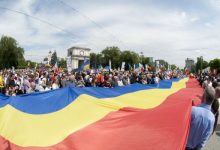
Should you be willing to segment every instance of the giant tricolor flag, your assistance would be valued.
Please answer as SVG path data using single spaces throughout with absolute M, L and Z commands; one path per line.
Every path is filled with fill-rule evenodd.
M 166 80 L 162 81 L 158 84 L 150 85 L 135 84 L 112 89 L 98 88 L 75 88 L 69 87 L 53 91 L 42 93 L 36 93 L 28 95 L 23 95 L 15 97 L 0 96 L 0 150 L 184 150 L 189 129 L 192 100 L 198 100 L 201 95 L 202 90 L 194 79 L 174 79 L 172 80 Z

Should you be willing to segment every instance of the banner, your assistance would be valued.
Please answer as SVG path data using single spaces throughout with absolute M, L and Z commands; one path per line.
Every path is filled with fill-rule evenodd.
M 111 60 L 109 60 L 109 70 L 111 70 L 112 69 L 111 64 Z
M 185 74 L 188 75 L 189 73 L 188 68 L 185 68 Z
M 125 69 L 125 62 L 122 62 L 121 71 L 124 71 Z
M 99 65 L 98 68 L 98 70 L 102 70 L 103 69 L 102 65 Z
M 184 150 L 186 144 L 189 128 L 191 113 L 192 100 L 198 100 L 202 93 L 202 90 L 196 80 L 190 79 L 174 79 L 172 80 L 166 80 L 162 81 L 158 84 L 146 85 L 138 84 L 134 84 L 122 87 L 110 89 L 104 88 L 78 88 L 68 87 L 48 92 L 28 94 L 24 96 L 10 97 L 0 95 L 0 150 L 51 150 L 55 149 L 74 150 L 140 150 L 144 149 L 155 150 Z
M 214 76 L 217 76 L 218 72 L 217 74 L 217 69 L 214 69 Z
M 66 56 L 67 69 L 69 73 L 72 71 L 72 63 L 71 56 L 67 57 Z
M 110 66 L 105 66 L 104 69 L 105 70 L 109 71 L 110 70 Z
M 160 70 L 160 66 L 158 65 L 160 65 L 158 60 L 157 62 L 156 60 L 156 72 L 157 74 Z
M 90 68 L 90 60 L 89 59 L 85 59 L 83 63 L 80 67 L 81 70 L 89 70 Z
M 146 63 L 145 66 L 146 71 L 148 71 L 148 65 Z

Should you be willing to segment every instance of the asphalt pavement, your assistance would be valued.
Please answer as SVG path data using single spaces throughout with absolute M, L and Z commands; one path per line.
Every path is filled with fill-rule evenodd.
M 204 149 L 205 150 L 220 150 L 220 118 L 219 116 L 217 128 L 213 135 L 211 136 L 207 144 Z

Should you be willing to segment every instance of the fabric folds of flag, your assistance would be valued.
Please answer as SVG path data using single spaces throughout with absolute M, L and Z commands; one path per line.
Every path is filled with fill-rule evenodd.
M 89 70 L 90 68 L 90 60 L 89 59 L 85 59 L 82 65 L 81 66 L 81 70 Z
M 98 88 L 75 88 L 69 87 L 49 92 L 11 97 L 0 95 L 0 150 L 50 150 L 54 149 L 71 150 L 143 150 L 147 149 L 154 150 L 184 150 L 187 138 L 189 127 L 192 100 L 198 100 L 202 93 L 202 90 L 195 79 L 174 79 L 172 80 L 166 80 L 162 81 L 158 84 L 150 85 L 135 84 L 112 89 Z

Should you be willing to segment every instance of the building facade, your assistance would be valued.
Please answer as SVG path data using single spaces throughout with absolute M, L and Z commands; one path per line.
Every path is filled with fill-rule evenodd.
M 193 67 L 195 63 L 193 59 L 189 58 L 188 57 L 185 61 L 185 68 L 187 68 L 190 73 L 191 71 L 192 73 L 193 69 L 192 67 Z
M 84 60 L 90 59 L 90 50 L 92 50 L 88 48 L 76 47 L 72 47 L 67 50 L 68 52 L 67 56 L 71 58 L 71 67 L 73 70 L 76 69 L 80 68 L 80 67 L 84 62 Z

